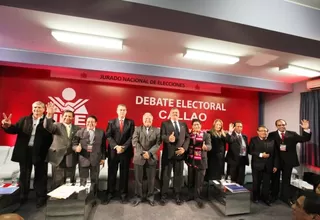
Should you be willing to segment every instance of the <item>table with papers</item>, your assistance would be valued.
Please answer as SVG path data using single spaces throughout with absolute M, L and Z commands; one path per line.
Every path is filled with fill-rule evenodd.
M 250 191 L 238 184 L 224 181 L 217 180 L 213 180 L 210 184 L 213 190 L 213 198 L 209 197 L 209 200 L 225 215 L 232 215 L 250 213 L 251 211 Z
M 96 201 L 93 189 L 94 188 L 94 184 L 88 187 L 71 185 L 63 185 L 52 191 L 48 193 L 49 198 L 47 202 L 46 216 L 46 220 L 59 220 L 63 219 L 82 220 L 86 220 L 88 217 Z
M 11 183 L 7 183 L 0 186 L 0 214 L 6 213 L 10 213 L 15 211 L 20 205 L 20 190 L 18 185 L 12 185 Z

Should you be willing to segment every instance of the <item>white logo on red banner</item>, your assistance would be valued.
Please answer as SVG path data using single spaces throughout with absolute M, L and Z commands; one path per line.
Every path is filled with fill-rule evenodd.
M 88 99 L 76 99 L 76 91 L 72 88 L 66 88 L 62 91 L 62 95 L 63 101 L 60 97 L 56 97 L 48 96 L 48 97 L 52 103 L 53 102 L 57 108 L 56 113 L 53 118 L 57 121 L 62 122 L 62 115 L 65 110 L 69 110 L 74 112 L 75 116 L 75 124 L 78 125 L 85 125 L 85 120 L 88 113 L 86 106 L 85 108 L 85 103 L 86 103 L 90 100 Z

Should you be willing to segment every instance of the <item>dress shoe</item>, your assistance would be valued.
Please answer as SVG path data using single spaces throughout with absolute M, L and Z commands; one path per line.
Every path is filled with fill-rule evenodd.
M 270 201 L 272 202 L 270 203 L 273 203 L 277 201 L 278 199 L 278 197 L 272 197 Z
M 262 201 L 268 206 L 271 206 L 271 201 L 267 200 Z
M 194 196 L 188 196 L 187 201 L 191 201 L 194 200 Z
M 121 198 L 120 203 L 122 204 L 126 204 L 128 201 L 126 196 L 122 195 L 121 194 Z M 141 202 L 140 200 L 139 204 Z
M 42 199 L 38 200 L 36 204 L 36 208 L 38 209 L 46 205 L 46 201 Z
M 259 202 L 259 200 L 253 200 L 252 202 L 256 204 L 260 203 Z
M 149 205 L 151 206 L 155 206 L 155 204 L 154 200 L 148 200 Z
M 159 201 L 160 205 L 164 206 L 165 204 L 166 206 L 167 201 L 165 197 L 161 197 L 160 202 Z
M 198 208 L 203 208 L 204 207 L 204 203 L 199 199 L 197 199 L 196 202 Z
M 290 199 L 288 199 L 286 203 L 287 203 L 289 207 L 293 207 L 291 206 L 295 203 Z
M 106 205 L 109 204 L 109 203 L 113 197 L 112 194 L 108 193 L 110 194 L 107 194 L 106 198 L 102 201 L 102 205 Z
M 134 208 L 135 207 L 138 206 L 141 202 L 141 200 L 139 199 L 135 199 L 137 200 L 134 200 L 132 204 Z
M 181 197 L 176 197 L 176 204 L 178 205 L 182 205 L 183 203 L 183 201 L 179 198 Z

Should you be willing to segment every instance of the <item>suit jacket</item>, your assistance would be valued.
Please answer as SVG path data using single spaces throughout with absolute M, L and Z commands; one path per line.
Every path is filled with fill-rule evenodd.
M 174 127 L 170 119 L 166 121 L 162 122 L 161 127 L 161 138 L 163 142 L 163 147 L 162 162 L 164 163 L 169 160 L 172 159 L 179 160 L 183 160 L 185 159 L 185 155 L 176 156 L 175 151 L 180 147 L 184 147 L 186 153 L 190 142 L 190 141 L 187 124 L 183 122 L 178 121 L 180 129 L 179 136 L 180 137 L 176 137 L 176 139 L 174 143 L 169 142 L 169 137 L 174 131 Z
M 54 122 L 52 118 L 48 119 L 49 118 L 45 118 L 43 124 L 44 128 L 52 134 L 53 134 L 53 141 L 49 149 L 47 156 L 47 161 L 52 164 L 52 165 L 57 166 L 61 163 L 64 158 L 65 155 L 66 157 L 66 167 L 72 167 L 76 166 L 77 161 L 77 157 L 75 152 L 73 151 L 72 146 L 72 140 L 77 131 L 81 128 L 75 125 L 71 125 L 70 136 L 71 137 L 68 137 L 67 130 L 64 124 L 62 123 Z
M 268 139 L 274 140 L 276 145 L 276 149 L 279 153 L 279 156 L 280 160 L 284 161 L 284 163 L 293 167 L 295 167 L 300 165 L 298 159 L 296 147 L 297 143 L 302 142 L 306 142 L 310 140 L 311 138 L 311 133 L 306 133 L 308 132 L 303 131 L 302 135 L 299 135 L 295 132 L 291 131 L 287 131 L 285 132 L 284 145 L 286 145 L 286 152 L 280 151 L 280 144 L 282 144 L 282 140 L 277 130 L 273 132 L 269 133 Z
M 241 146 L 242 144 L 238 138 L 236 133 L 234 131 L 231 135 L 227 134 L 226 138 L 229 145 L 229 146 L 226 158 L 227 162 L 228 163 L 232 165 L 239 165 L 241 161 L 240 162 L 240 158 L 244 156 L 241 156 L 240 157 L 240 152 Z M 246 145 L 246 156 L 243 157 L 245 157 L 245 165 L 249 165 L 248 153 L 249 149 L 247 136 L 243 134 L 241 134 L 244 141 Z
M 225 155 L 226 147 L 226 136 L 225 138 L 222 134 L 221 136 L 217 136 L 213 135 L 211 131 L 208 131 L 208 133 L 210 136 L 211 140 L 212 150 L 208 152 L 209 155 L 222 154 L 223 156 Z
M 136 127 L 132 138 L 132 144 L 134 148 L 134 154 L 133 163 L 139 165 L 144 165 L 146 162 L 146 160 L 149 165 L 156 165 L 158 160 L 157 153 L 161 143 L 160 133 L 160 129 L 152 126 L 149 128 L 149 132 L 147 135 L 146 131 L 146 127 L 144 126 L 138 126 L 140 127 Z M 144 159 L 142 155 L 143 151 L 148 151 L 150 155 L 150 157 L 148 160 Z
M 12 156 L 11 160 L 15 162 L 21 162 L 21 163 L 25 162 L 28 149 L 28 144 L 31 137 L 33 126 L 33 118 L 32 114 L 21 118 L 16 124 L 12 124 L 9 128 L 5 129 L 3 128 L 6 133 L 11 134 L 17 134 L 17 136 Z M 27 155 L 32 157 L 32 162 L 35 163 L 45 161 L 48 150 L 52 142 L 52 135 L 43 127 L 43 123 L 45 115 L 40 119 L 38 126 L 37 124 L 34 142 L 32 155 Z
M 125 151 L 121 154 L 118 155 L 121 157 L 132 157 L 133 155 L 132 142 L 132 136 L 134 132 L 135 127 L 134 122 L 133 120 L 125 118 L 124 121 L 123 130 L 122 134 L 120 131 L 119 118 L 112 120 L 108 121 L 108 126 L 106 131 L 106 135 L 108 142 L 108 152 L 109 158 L 113 158 L 117 155 L 117 151 L 113 148 L 117 145 L 123 146 Z
M 278 168 L 279 166 L 279 158 L 277 150 L 276 152 L 275 141 L 273 140 L 262 140 L 257 136 L 252 138 L 251 138 L 249 146 L 249 152 L 252 156 L 252 164 L 251 162 L 252 169 L 261 170 L 265 169 L 266 167 L 266 171 L 272 173 L 272 171 L 274 167 Z M 270 155 L 269 158 L 264 158 L 260 157 L 260 154 L 265 152 Z
M 101 160 L 105 160 L 106 156 L 106 137 L 104 131 L 101 129 L 95 128 L 93 144 L 92 145 L 92 152 L 87 152 L 87 149 L 90 142 L 90 136 L 89 131 L 85 128 L 81 128 L 81 129 L 77 131 L 74 137 L 72 142 L 74 147 L 78 146 L 80 143 L 82 149 L 80 153 L 79 154 L 79 164 L 81 167 L 98 166 Z
M 211 139 L 210 134 L 204 132 L 203 141 L 201 141 L 200 145 L 202 146 L 204 141 L 208 149 L 208 151 L 201 150 L 201 160 L 199 164 L 196 164 L 194 159 L 189 157 L 188 155 L 187 159 L 187 163 L 190 165 L 196 166 L 197 168 L 202 169 L 207 169 L 208 167 L 208 158 L 207 153 L 212 150 Z M 189 146 L 193 145 L 195 144 L 192 138 L 191 138 L 190 139 Z M 191 137 L 191 134 L 190 136 Z

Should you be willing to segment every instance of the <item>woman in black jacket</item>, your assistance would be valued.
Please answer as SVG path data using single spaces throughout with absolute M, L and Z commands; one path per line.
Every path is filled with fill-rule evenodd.
M 226 134 L 224 130 L 223 129 L 223 121 L 220 119 L 216 119 L 213 124 L 212 129 L 207 132 L 211 135 L 211 140 L 212 150 L 208 152 L 208 168 L 206 172 L 206 180 L 220 180 L 221 178 L 223 174 L 224 176 L 225 162 L 226 140 Z

